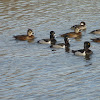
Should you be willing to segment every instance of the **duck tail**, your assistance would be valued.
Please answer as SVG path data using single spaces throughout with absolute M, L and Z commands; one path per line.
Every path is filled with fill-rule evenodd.
M 37 41 L 38 44 L 40 41 Z
M 89 40 L 95 41 L 95 39 L 91 39 Z
M 93 40 L 95 39 L 91 39 L 89 40 Z
M 18 37 L 14 36 L 12 37 L 16 39 Z
M 77 51 L 73 50 L 72 49 L 72 53 L 75 53 Z
M 53 45 L 50 45 L 50 48 L 53 48 Z
M 65 35 L 67 34 L 63 34 L 59 36 L 64 37 L 67 36 Z
M 92 31 L 89 33 L 93 33 L 92 34 L 96 31 Z

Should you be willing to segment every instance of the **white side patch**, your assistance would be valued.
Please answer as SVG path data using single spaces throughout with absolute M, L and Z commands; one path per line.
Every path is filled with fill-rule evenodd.
M 62 45 L 53 45 L 53 48 L 65 48 L 65 45 L 61 46 Z
M 51 44 L 51 41 L 45 42 L 47 41 L 41 40 L 38 42 L 41 44 Z
M 77 51 L 76 53 L 75 51 L 75 55 L 80 56 L 85 56 L 86 55 L 85 51 L 82 53 Z

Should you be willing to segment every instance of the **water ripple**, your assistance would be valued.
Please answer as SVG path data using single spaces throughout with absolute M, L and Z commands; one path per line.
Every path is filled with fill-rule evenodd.
M 72 0 L 62 0 L 58 1 L 58 0 L 53 1 L 47 0 L 33 0 L 35 1 L 29 0 L 0 0 L 0 29 L 1 27 L 0 34 L 0 70 L 1 68 L 0 75 L 0 98 L 3 100 L 19 100 L 17 99 L 26 100 L 82 100 L 99 100 L 100 96 L 100 66 L 99 68 L 100 62 L 99 45 L 95 43 L 90 43 L 94 46 L 90 48 L 94 52 L 90 59 L 87 59 L 83 57 L 78 57 L 74 55 L 70 52 L 68 53 L 63 49 L 52 51 L 49 45 L 42 45 L 37 43 L 38 40 L 44 38 L 49 38 L 50 31 L 52 30 L 56 32 L 58 42 L 63 42 L 63 39 L 59 37 L 59 35 L 70 31 L 70 27 L 75 24 L 77 24 L 81 21 L 85 21 L 87 26 L 87 30 L 83 34 L 82 39 L 79 41 L 72 39 L 70 43 L 71 45 L 70 49 L 78 49 L 83 48 L 83 44 L 85 40 L 91 40 L 89 39 L 96 36 L 88 34 L 92 30 L 99 28 L 100 20 L 99 16 L 100 16 L 99 12 L 100 8 L 99 6 L 100 4 L 99 0 L 94 1 L 84 0 L 86 1 Z M 28 28 L 32 28 L 37 38 L 33 42 L 21 41 L 16 41 L 13 39 L 13 35 L 26 34 Z

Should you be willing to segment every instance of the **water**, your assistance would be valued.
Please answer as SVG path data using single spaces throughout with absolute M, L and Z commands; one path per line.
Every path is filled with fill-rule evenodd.
M 31 0 L 1 0 L 0 3 L 0 70 L 1 68 L 0 75 L 0 100 L 100 100 L 100 52 L 99 54 L 100 47 L 99 43 L 95 43 L 91 42 L 93 54 L 90 59 L 86 59 L 83 57 L 74 56 L 72 53 L 65 52 L 64 48 L 53 51 L 49 47 L 48 45 L 37 44 L 37 41 L 43 38 L 48 38 L 51 30 L 55 31 L 57 38 L 58 42 L 63 42 L 63 38 L 59 37 L 59 35 L 68 32 L 73 31 L 69 28 L 73 25 L 80 23 L 81 21 L 85 21 L 87 26 L 87 30 L 82 33 L 83 35 L 80 41 L 73 40 L 72 38 L 70 43 L 71 45 L 70 49 L 79 49 L 83 48 L 84 41 L 91 41 L 90 38 L 99 37 L 99 35 L 93 35 L 88 33 L 95 29 L 100 29 L 100 1 L 98 0 L 59 0 Z M 34 31 L 36 39 L 32 42 L 22 41 L 16 41 L 13 39 L 13 35 L 26 34 L 28 28 L 30 28 Z

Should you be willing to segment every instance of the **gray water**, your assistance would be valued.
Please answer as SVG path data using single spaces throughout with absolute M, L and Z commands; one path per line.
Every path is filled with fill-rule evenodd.
M 100 100 L 100 44 L 91 42 L 90 38 L 99 37 L 99 35 L 88 34 L 89 32 L 96 29 L 100 29 L 100 0 L 0 0 L 0 100 Z M 79 40 L 71 39 L 70 44 L 70 50 L 75 49 L 79 49 L 83 48 L 84 41 L 90 41 L 92 46 L 90 49 L 93 51 L 93 55 L 88 59 L 81 57 L 73 55 L 71 52 L 67 52 L 63 49 L 58 49 L 54 51 L 48 45 L 38 44 L 37 41 L 44 38 L 48 38 L 50 31 L 55 31 L 57 38 L 56 38 L 58 42 L 63 42 L 63 38 L 59 37 L 61 34 L 72 31 L 74 31 L 69 28 L 73 25 L 78 24 L 82 21 L 85 21 L 87 26 L 87 30 L 83 32 L 82 38 Z M 17 41 L 13 39 L 13 35 L 26 34 L 28 28 L 30 28 L 34 31 L 36 39 L 30 42 L 24 41 Z

